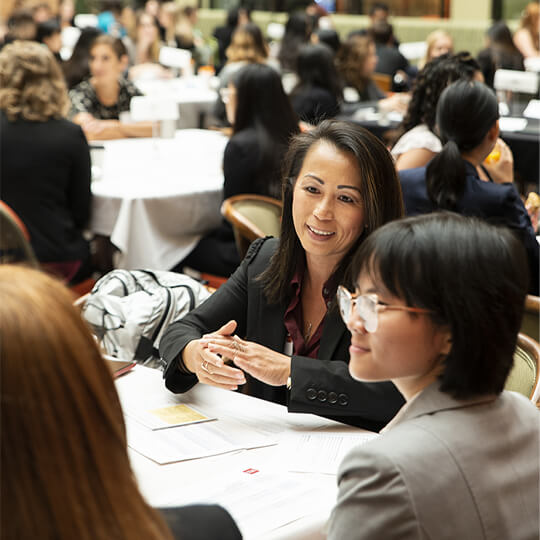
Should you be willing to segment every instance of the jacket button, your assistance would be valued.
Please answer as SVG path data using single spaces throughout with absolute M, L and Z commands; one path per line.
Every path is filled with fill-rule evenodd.
M 313 388 L 309 388 L 308 390 L 307 388 L 306 395 L 308 400 L 312 400 L 316 399 L 317 395 L 317 391 Z
M 317 399 L 321 402 L 325 402 L 327 399 L 327 392 L 324 390 L 319 390 L 317 394 Z
M 337 403 L 338 397 L 336 393 L 334 392 L 329 392 L 328 395 L 328 402 L 331 404 L 333 404 Z
M 342 394 L 339 394 L 338 399 L 339 405 L 343 406 L 347 406 L 349 402 L 349 399 L 347 394 Z

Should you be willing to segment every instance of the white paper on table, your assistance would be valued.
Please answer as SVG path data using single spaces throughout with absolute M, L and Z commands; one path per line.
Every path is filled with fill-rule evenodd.
M 126 416 L 126 425 L 128 446 L 137 452 L 160 464 L 164 464 L 222 454 L 238 450 L 255 448 L 273 445 L 276 441 L 268 437 L 247 432 L 244 427 L 231 420 L 194 424 L 168 429 L 154 431 Z
M 335 493 L 330 490 L 322 489 L 318 478 L 288 473 L 279 473 L 256 470 L 250 474 L 250 470 L 235 469 L 226 471 L 221 475 L 213 476 L 211 485 L 204 484 L 199 491 L 189 493 L 189 503 L 219 504 L 228 510 L 237 524 L 245 539 L 257 539 L 269 532 L 312 514 L 324 512 L 328 507 L 328 499 L 335 500 Z M 168 502 L 170 506 L 187 503 L 186 499 L 176 498 Z M 320 497 L 314 502 L 313 491 L 322 491 Z
M 520 131 L 524 130 L 527 126 L 527 121 L 525 118 L 509 117 L 499 117 L 499 126 L 501 131 L 505 131 L 510 132 Z
M 536 99 L 531 99 L 523 113 L 524 116 L 530 118 L 540 119 L 540 100 Z
M 362 432 L 360 433 L 317 433 L 297 434 L 293 433 L 285 435 L 280 442 L 278 459 L 288 471 L 299 472 L 311 472 L 335 475 L 341 462 L 347 453 L 353 448 L 363 444 L 377 437 L 378 433 Z

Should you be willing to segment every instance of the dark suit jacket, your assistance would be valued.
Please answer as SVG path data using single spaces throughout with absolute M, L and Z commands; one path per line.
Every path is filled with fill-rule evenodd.
M 531 280 L 530 291 L 533 295 L 538 293 L 539 259 L 539 246 L 527 212 L 513 184 L 497 184 L 480 180 L 474 167 L 466 161 L 466 181 L 464 193 L 458 202 L 455 212 L 467 216 L 475 216 L 495 224 L 507 226 L 515 232 L 522 241 L 527 252 Z M 415 215 L 433 212 L 437 210 L 428 197 L 425 178 L 426 174 L 426 167 L 400 171 L 400 178 L 406 212 L 407 215 Z
M 326 317 L 321 340 L 318 359 L 296 356 L 292 356 L 291 369 L 292 388 L 288 394 L 286 387 L 273 387 L 246 375 L 247 393 L 256 397 L 287 405 L 290 412 L 301 412 L 318 414 L 368 429 L 377 430 L 383 427 L 394 415 L 403 403 L 403 398 L 392 383 L 363 383 L 353 380 L 348 371 L 350 335 L 341 319 L 337 309 L 331 309 Z M 263 239 L 254 242 L 237 271 L 204 303 L 181 320 L 172 324 L 162 338 L 160 345 L 160 354 L 167 364 L 164 376 L 167 388 L 176 393 L 186 392 L 198 382 L 196 375 L 186 375 L 178 369 L 179 355 L 188 343 L 234 319 L 238 323 L 237 334 L 245 339 L 258 343 L 278 352 L 283 352 L 287 333 L 283 320 L 288 303 L 269 305 L 263 292 L 261 283 L 255 280 L 268 265 L 271 257 L 278 245 L 278 239 Z
M 168 525 L 173 535 L 176 540 L 241 540 L 242 536 L 236 524 L 228 512 L 220 506 L 214 505 L 190 505 L 180 507 L 160 508 L 158 509 Z
M 90 256 L 89 246 L 83 235 L 83 230 L 87 224 L 91 212 L 90 165 L 89 147 L 81 128 L 65 119 L 50 119 L 44 122 L 38 122 L 21 119 L 9 122 L 4 112 L 0 110 L 0 196 L 19 216 L 28 229 L 32 246 L 39 261 L 50 262 L 85 260 Z

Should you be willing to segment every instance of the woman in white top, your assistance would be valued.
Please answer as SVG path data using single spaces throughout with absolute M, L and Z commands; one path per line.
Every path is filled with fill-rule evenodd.
M 435 131 L 435 121 L 437 102 L 442 91 L 451 83 L 459 79 L 475 80 L 482 80 L 482 75 L 479 64 L 467 53 L 460 53 L 450 56 L 444 55 L 437 58 L 428 63 L 421 71 L 416 80 L 408 110 L 401 127 L 403 134 L 391 150 L 392 155 L 396 161 L 396 169 L 402 170 L 424 166 L 442 149 L 442 144 Z
M 514 42 L 517 47 L 525 58 L 536 58 L 540 57 L 540 45 L 539 41 L 540 23 L 540 6 L 538 2 L 530 2 L 525 9 L 521 21 L 520 28 L 514 33 Z

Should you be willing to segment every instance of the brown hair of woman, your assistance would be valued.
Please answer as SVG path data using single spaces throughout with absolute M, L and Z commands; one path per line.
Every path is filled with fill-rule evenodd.
M 3 265 L 0 269 L 0 334 L 1 508 L 0 536 L 5 539 L 36 538 L 53 538 L 63 540 L 170 539 L 171 535 L 161 518 L 142 498 L 128 461 L 125 429 L 121 408 L 112 378 L 91 334 L 72 303 L 71 294 L 60 283 L 38 271 L 22 267 Z
M 65 117 L 70 106 L 65 82 L 60 67 L 50 51 L 40 43 L 28 41 L 16 41 L 3 47 L 0 53 L 0 109 L 4 111 L 9 121 L 14 121 L 18 118 L 34 121 L 43 122 L 51 118 Z

